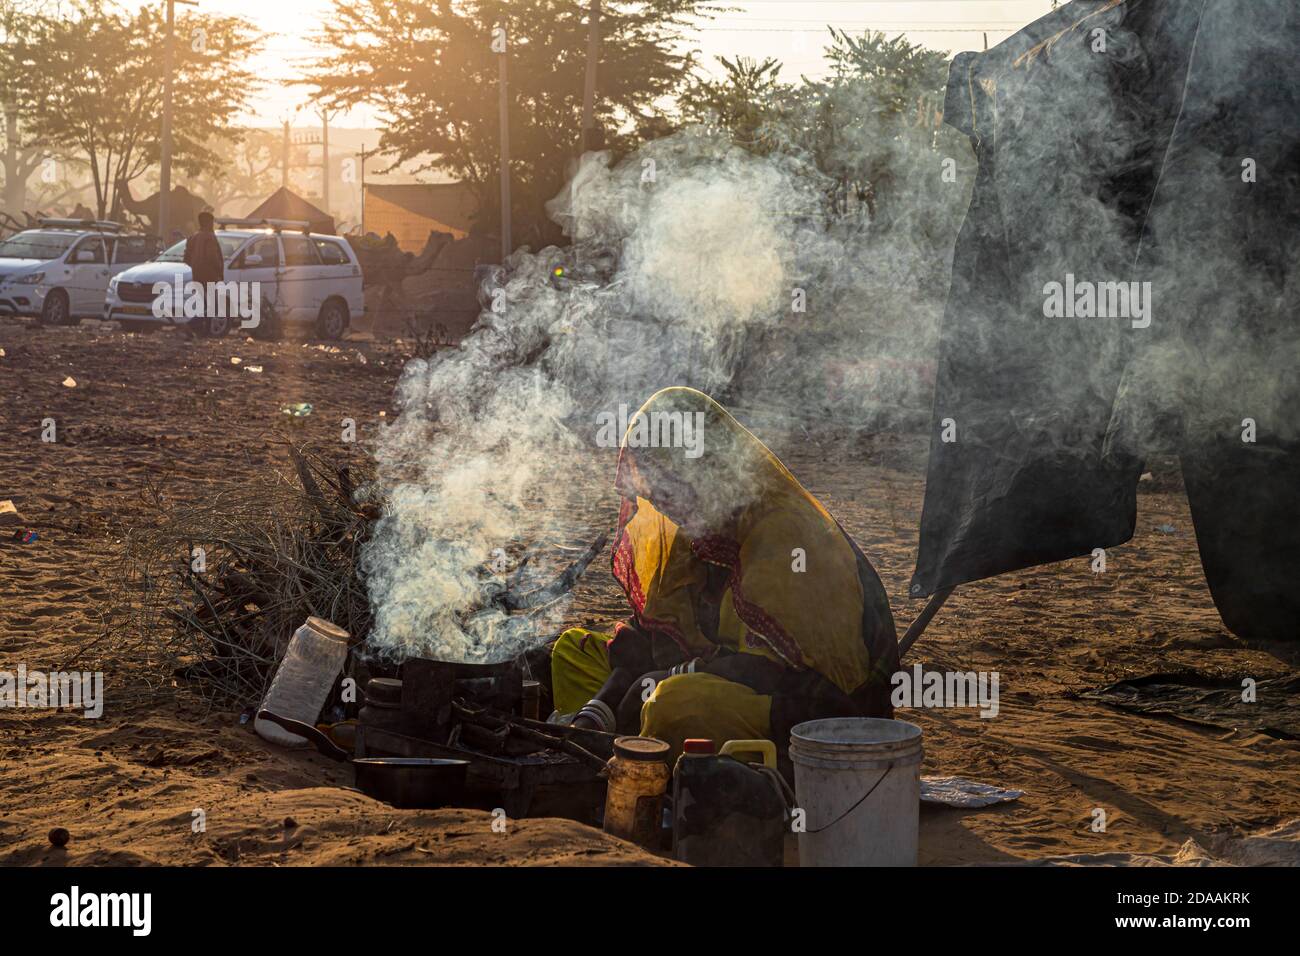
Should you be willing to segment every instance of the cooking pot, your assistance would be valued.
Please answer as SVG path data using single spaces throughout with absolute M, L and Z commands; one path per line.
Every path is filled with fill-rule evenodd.
M 405 757 L 388 757 L 353 759 L 314 726 L 275 714 L 263 708 L 257 716 L 311 741 L 322 755 L 341 762 L 348 762 L 354 767 L 356 787 L 367 795 L 398 808 L 432 809 L 460 803 L 464 797 L 469 761 L 443 758 Z

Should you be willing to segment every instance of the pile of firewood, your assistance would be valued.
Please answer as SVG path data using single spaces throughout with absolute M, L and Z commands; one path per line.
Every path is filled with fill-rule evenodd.
M 123 600 L 113 609 L 108 645 L 96 648 L 119 664 L 144 663 L 143 680 L 156 683 L 182 681 L 215 704 L 254 705 L 261 699 L 295 629 L 314 614 L 347 629 L 355 642 L 363 641 L 370 627 L 370 605 L 359 571 L 360 549 L 380 511 L 378 500 L 367 500 L 370 464 L 362 458 L 347 466 L 328 461 L 316 452 L 288 446 L 290 470 L 251 484 L 234 486 L 199 503 L 175 503 L 154 488 L 156 523 L 129 532 L 124 542 Z

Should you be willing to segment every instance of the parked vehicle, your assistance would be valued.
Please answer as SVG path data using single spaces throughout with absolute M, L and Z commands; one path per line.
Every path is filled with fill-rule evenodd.
M 364 313 L 361 268 L 348 243 L 340 237 L 309 233 L 309 224 L 282 220 L 218 220 L 216 234 L 225 262 L 226 283 L 256 283 L 260 308 L 256 326 L 248 326 L 239 315 L 212 315 L 196 321 L 195 332 L 217 338 L 242 325 L 260 336 L 275 337 L 283 323 L 312 323 L 316 336 L 337 340 L 346 332 L 352 317 Z M 102 316 L 117 321 L 126 330 L 147 331 L 167 325 L 190 325 L 191 319 L 156 308 L 155 283 L 163 282 L 172 288 L 190 281 L 190 269 L 184 262 L 185 242 L 177 243 L 152 261 L 126 270 L 110 281 Z
M 155 256 L 162 245 L 155 237 L 124 233 L 122 225 L 113 221 L 45 218 L 36 229 L 26 229 L 0 242 L 0 314 L 30 316 L 47 325 L 77 325 L 81 319 L 101 316 L 104 297 L 112 277 Z

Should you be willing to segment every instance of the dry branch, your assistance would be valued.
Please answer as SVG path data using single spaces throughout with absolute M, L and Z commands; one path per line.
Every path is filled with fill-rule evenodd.
M 294 630 L 311 614 L 325 616 L 361 642 L 370 628 L 370 607 L 359 567 L 361 548 L 380 509 L 370 493 L 371 464 L 359 455 L 345 465 L 310 448 L 287 446 L 290 469 L 193 502 L 178 502 L 156 485 L 145 490 L 155 521 L 125 532 L 117 602 L 109 611 L 108 631 L 81 648 L 121 667 L 133 667 L 147 686 L 154 688 L 180 680 L 213 704 L 249 706 L 259 702 Z M 194 548 L 203 548 L 202 570 L 194 568 Z

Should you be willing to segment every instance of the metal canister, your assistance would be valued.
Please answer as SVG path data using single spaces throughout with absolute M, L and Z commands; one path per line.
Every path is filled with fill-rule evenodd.
M 539 719 L 540 711 L 540 697 L 541 689 L 540 682 L 531 680 L 523 680 L 522 687 L 521 712 L 523 717 L 535 720 Z
M 653 850 L 659 849 L 662 826 L 664 796 L 671 776 L 667 761 L 670 750 L 668 743 L 655 738 L 634 736 L 617 737 L 613 746 L 614 755 L 607 764 L 608 780 L 603 827 L 606 832 Z
M 357 757 L 374 756 L 373 748 L 368 748 L 366 742 L 366 729 L 377 729 L 401 734 L 405 729 L 404 716 L 401 707 L 402 681 L 388 678 L 372 678 L 367 682 L 364 692 L 364 702 L 359 712 L 355 752 Z

